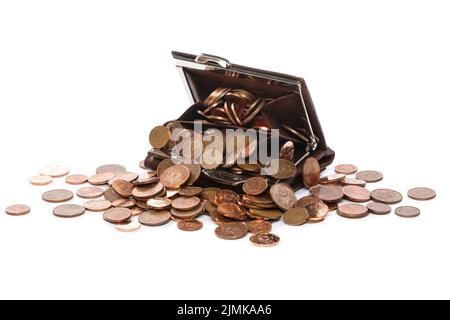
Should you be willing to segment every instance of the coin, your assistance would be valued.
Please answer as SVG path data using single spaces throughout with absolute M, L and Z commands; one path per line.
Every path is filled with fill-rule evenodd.
M 107 172 L 103 173 L 97 174 L 88 178 L 88 182 L 92 185 L 96 185 L 96 186 L 100 185 L 104 185 L 108 183 L 108 181 L 114 177 L 114 173 L 110 172 Z
M 100 166 L 96 169 L 96 173 L 98 174 L 107 173 L 111 173 L 115 174 L 119 173 L 126 172 L 126 168 L 124 166 L 116 164 L 108 164 Z
M 100 212 L 108 210 L 112 205 L 112 204 L 110 201 L 106 200 L 90 200 L 85 203 L 84 206 L 86 210 L 94 212 Z
M 271 197 L 270 198 L 270 193 L 269 195 L 265 193 L 265 194 L 260 195 L 256 196 L 245 194 L 242 196 L 243 200 L 250 204 L 260 206 L 269 206 L 275 204 Z
M 169 129 L 167 127 L 163 126 L 157 126 L 151 130 L 149 137 L 149 141 L 151 145 L 155 148 L 160 149 L 166 147 L 169 142 L 170 142 L 171 138 L 171 133 Z
M 281 147 L 280 152 L 280 157 L 281 159 L 285 159 L 291 161 L 293 161 L 294 157 L 295 149 L 294 143 L 292 141 L 288 141 Z
M 113 188 L 116 193 L 123 197 L 130 197 L 132 194 L 134 188 L 133 184 L 127 181 L 123 180 L 118 180 L 114 182 L 113 182 L 111 187 Z
M 84 214 L 85 212 L 85 207 L 80 205 L 74 204 L 66 204 L 55 207 L 53 210 L 53 214 L 58 217 L 65 218 L 71 218 L 80 216 Z
M 138 174 L 133 172 L 122 172 L 124 173 L 119 173 L 115 174 L 115 176 L 108 181 L 108 184 L 111 185 L 116 181 L 119 180 L 123 180 L 128 182 L 132 182 L 136 180 L 138 178 Z
M 391 207 L 383 203 L 375 202 L 371 202 L 366 205 L 370 213 L 381 215 L 387 214 L 391 212 Z
M 257 218 L 261 218 L 265 220 L 277 220 L 281 218 L 282 214 L 283 213 L 279 210 L 273 209 L 250 209 L 249 211 L 251 215 Z
M 249 229 L 249 232 L 254 234 L 267 233 L 271 232 L 272 228 L 272 224 L 270 222 L 263 220 L 253 220 L 246 223 Z
M 156 198 L 149 199 L 147 202 L 147 204 L 150 208 L 155 209 L 164 209 L 170 206 L 172 201 L 170 199 L 162 197 L 154 197 Z
M 320 201 L 322 201 L 318 198 L 313 196 L 305 196 L 296 201 L 295 206 L 297 208 L 303 208 L 307 206 L 309 204 L 313 202 Z
M 161 161 L 158 166 L 157 169 L 157 173 L 158 177 L 161 177 L 162 173 L 167 169 L 170 167 L 174 166 L 176 164 L 170 159 L 166 159 L 162 161 Z
M 283 218 L 284 223 L 288 225 L 294 226 L 298 226 L 304 224 L 308 221 L 309 216 L 308 212 L 306 208 L 292 208 L 290 209 L 284 213 Z
M 354 185 L 362 187 L 365 187 L 366 183 L 364 180 L 361 180 L 354 178 L 345 177 L 343 180 L 339 181 L 340 184 L 345 185 Z
M 337 212 L 339 215 L 345 218 L 351 218 L 353 219 L 366 217 L 369 213 L 369 212 L 366 206 L 359 204 L 343 204 L 338 207 Z
M 310 189 L 311 194 L 316 197 L 325 202 L 336 202 L 343 198 L 344 194 L 341 188 L 335 185 L 319 185 Z
M 133 220 L 128 223 L 120 223 L 115 225 L 115 227 L 118 231 L 125 232 L 133 232 L 138 230 L 141 228 L 141 224 L 137 221 L 135 220 Z
M 197 231 L 203 228 L 203 224 L 201 221 L 197 220 L 180 220 L 177 224 L 178 229 L 182 230 L 183 231 Z
M 33 185 L 38 186 L 42 186 L 50 184 L 53 180 L 54 179 L 50 176 L 38 175 L 30 178 L 29 182 Z
M 330 202 L 332 203 L 327 203 L 328 209 L 329 207 L 329 212 L 336 211 L 339 205 L 337 202 Z
M 304 162 L 302 168 L 302 175 L 303 183 L 305 187 L 309 188 L 318 184 L 320 179 L 320 171 L 321 173 L 320 165 L 318 161 L 315 157 L 308 157 Z
M 223 224 L 222 224 L 217 227 L 215 231 L 216 236 L 222 239 L 229 240 L 233 240 L 242 238 L 246 236 L 248 232 L 248 228 L 246 224 L 243 222 L 231 222 Z
M 374 201 L 381 202 L 387 204 L 394 204 L 398 203 L 402 201 L 402 195 L 398 192 L 393 190 L 387 189 L 377 189 L 371 192 L 371 197 Z
M 209 188 L 204 188 L 201 195 L 201 198 L 205 200 L 213 201 L 216 193 L 221 189 L 214 187 L 207 187 Z
M 103 214 L 103 216 L 104 220 L 111 223 L 116 224 L 123 223 L 129 221 L 132 215 L 130 209 L 126 208 L 112 208 L 108 210 Z
M 361 171 L 356 174 L 356 178 L 362 180 L 366 181 L 367 183 L 371 183 L 381 181 L 383 178 L 383 176 L 381 172 L 370 170 L 366 170 L 368 171 Z
M 217 224 L 220 225 L 225 223 L 234 222 L 232 219 L 227 218 L 219 213 L 218 213 L 216 209 L 215 211 L 211 211 L 210 214 L 211 219 Z
M 320 184 L 334 184 L 339 182 L 345 179 L 345 174 L 334 174 L 332 175 L 331 175 L 321 178 L 319 181 Z
M 67 176 L 66 175 L 65 182 L 72 185 L 78 185 L 86 183 L 88 181 L 88 177 L 84 175 L 79 174 L 76 174 Z
M 176 209 L 172 207 L 170 211 L 171 215 L 177 218 L 184 219 L 193 219 L 204 213 L 205 207 L 205 202 L 202 202 L 201 204 L 194 208 L 190 210 L 186 210 L 182 211 Z
M 201 174 L 202 167 L 198 164 L 183 164 L 184 166 L 188 168 L 190 172 L 190 176 L 188 180 L 185 184 L 187 186 L 192 186 L 199 178 Z
M 212 201 L 214 205 L 218 206 L 219 205 L 223 203 L 237 203 L 239 200 L 239 195 L 233 191 L 229 190 L 220 190 L 215 193 L 214 198 Z
M 395 209 L 395 214 L 401 217 L 407 218 L 411 218 L 416 217 L 420 215 L 420 211 L 418 208 L 411 206 L 401 206 Z
M 288 184 L 284 183 L 275 183 L 270 189 L 270 195 L 272 199 L 279 208 L 286 211 L 291 208 L 295 205 L 296 199 L 295 194 L 293 190 Z
M 56 189 L 54 190 L 48 191 L 43 194 L 42 197 L 43 200 L 48 202 L 55 203 L 63 202 L 71 200 L 74 196 L 72 192 L 68 190 L 60 189 Z
M 180 187 L 185 184 L 188 180 L 190 176 L 190 172 L 188 168 L 182 165 L 176 165 L 171 167 L 170 167 L 165 170 L 160 177 L 160 180 L 163 185 L 168 188 L 176 188 Z
M 78 197 L 86 199 L 92 199 L 101 197 L 104 193 L 105 192 L 103 188 L 99 187 L 84 187 L 80 189 L 77 192 Z
M 276 179 L 280 180 L 284 180 L 292 178 L 296 175 L 297 171 L 297 168 L 294 163 L 288 160 L 284 159 L 275 159 L 271 160 L 268 167 L 270 168 L 270 176 L 271 176 Z M 272 173 L 272 170 L 276 171 Z
M 131 208 L 135 206 L 136 205 L 136 201 L 129 199 L 124 198 L 122 199 L 118 199 L 112 202 L 112 206 L 114 207 L 127 208 Z
M 132 215 L 133 216 L 138 216 L 144 212 L 144 210 L 143 209 L 138 207 L 135 207 L 131 209 Z
M 340 164 L 335 167 L 335 172 L 339 174 L 340 174 L 350 175 L 355 173 L 359 170 L 358 169 L 355 165 L 351 164 Z
M 132 182 L 135 186 L 151 184 L 157 182 L 159 182 L 159 177 L 156 176 L 156 171 L 151 171 L 142 174 L 138 176 L 138 178 Z
M 149 210 L 151 211 L 146 211 L 142 213 L 139 217 L 139 221 L 142 225 L 149 226 L 160 226 L 165 224 L 169 222 L 171 218 L 170 212 L 163 210 Z
M 309 223 L 319 222 L 323 221 L 329 212 L 329 207 L 323 202 L 319 199 L 315 199 L 317 200 L 310 203 L 309 203 L 304 207 L 307 211 L 309 216 L 308 221 Z
M 64 176 L 68 174 L 70 170 L 68 167 L 61 165 L 51 165 L 41 169 L 39 173 L 44 176 L 50 176 L 54 178 L 60 177 Z
M 246 210 L 241 207 L 237 204 L 231 203 L 221 203 L 217 208 L 218 212 L 226 217 L 236 220 L 245 220 L 247 216 L 246 214 Z
M 370 191 L 362 187 L 350 185 L 342 187 L 342 192 L 344 193 L 344 197 L 349 200 L 355 202 L 366 202 L 370 200 L 371 199 L 371 195 Z
M 423 187 L 415 187 L 417 188 L 410 189 L 408 192 L 408 197 L 415 200 L 428 200 L 432 199 L 436 197 L 436 192 L 433 190 L 429 188 Z
M 17 204 L 9 206 L 5 209 L 5 213 L 6 213 L 9 215 L 18 216 L 28 214 L 31 210 L 31 208 L 29 206 L 21 204 Z
M 202 194 L 203 190 L 203 188 L 199 187 L 187 187 L 180 190 L 179 195 L 188 197 L 199 196 Z
M 259 195 L 265 192 L 268 187 L 268 183 L 267 180 L 261 177 L 254 177 L 245 181 L 243 185 L 243 190 L 246 194 L 251 195 Z
M 141 199 L 148 199 L 156 196 L 161 194 L 164 190 L 164 186 L 160 183 L 154 183 L 154 184 L 146 186 L 138 186 L 133 188 L 132 195 L 135 197 Z
M 260 233 L 253 235 L 250 237 L 250 241 L 256 246 L 263 247 L 271 247 L 277 245 L 280 241 L 280 240 L 279 236 L 269 233 Z
M 174 199 L 172 202 L 172 208 L 179 211 L 186 211 L 191 210 L 195 208 L 200 204 L 201 200 L 197 197 L 181 197 Z
M 114 188 L 108 188 L 104 193 L 103 195 L 105 199 L 111 202 L 112 202 L 118 199 L 119 199 L 123 198 L 112 189 Z
M 261 167 L 260 165 L 256 163 L 257 164 L 247 163 L 238 163 L 237 165 L 239 168 L 249 172 L 256 173 L 260 173 L 261 169 Z

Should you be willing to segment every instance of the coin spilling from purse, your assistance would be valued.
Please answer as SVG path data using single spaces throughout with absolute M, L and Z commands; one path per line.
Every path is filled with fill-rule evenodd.
M 80 187 L 75 193 L 65 189 L 46 190 L 41 196 L 43 201 L 55 204 L 53 214 L 60 218 L 74 218 L 83 215 L 86 211 L 102 213 L 104 220 L 122 232 L 134 232 L 143 227 L 156 227 L 175 222 L 179 230 L 192 233 L 201 230 L 206 221 L 216 224 L 215 234 L 219 239 L 234 240 L 247 237 L 252 244 L 263 247 L 276 246 L 280 241 L 280 236 L 272 233 L 278 224 L 297 227 L 307 224 L 319 224 L 335 211 L 340 217 L 353 219 L 364 218 L 371 214 L 384 215 L 391 213 L 391 205 L 398 205 L 403 199 L 402 193 L 386 188 L 367 188 L 367 185 L 383 181 L 383 173 L 373 170 L 360 171 L 355 164 L 336 165 L 334 174 L 326 176 L 321 174 L 334 160 L 334 151 L 328 147 L 305 82 L 300 78 L 231 64 L 225 59 L 207 55 L 194 56 L 174 51 L 174 57 L 182 74 L 193 104 L 178 119 L 153 127 L 149 135 L 150 150 L 145 160 L 139 163 L 142 172 L 130 172 L 124 166 L 113 164 L 101 165 L 93 175 L 69 174 L 69 168 L 59 165 L 49 166 L 40 170 L 40 174 L 30 178 L 30 183 L 39 186 L 50 185 L 54 179 L 65 177 L 66 184 Z M 424 187 L 414 187 L 406 193 L 410 199 L 421 201 L 433 199 L 436 195 L 434 190 Z M 411 218 L 420 216 L 420 209 L 412 206 L 397 206 L 394 211 L 398 217 Z M 28 205 L 16 204 L 5 209 L 8 215 L 24 215 L 33 211 Z M 84 206 L 69 203 L 75 196 L 86 200 Z M 302 189 L 310 193 L 297 199 L 296 192 Z

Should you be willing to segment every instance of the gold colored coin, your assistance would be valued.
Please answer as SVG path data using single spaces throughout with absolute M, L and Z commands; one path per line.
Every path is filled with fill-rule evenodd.
M 171 139 L 171 134 L 170 130 L 166 127 L 164 126 L 157 126 L 151 130 L 149 137 L 149 141 L 150 143 L 154 148 L 161 149 L 167 146 L 169 143 Z
M 288 225 L 294 226 L 298 226 L 304 224 L 308 221 L 309 217 L 308 209 L 304 208 L 292 208 L 290 209 L 284 213 L 283 218 L 284 223 Z

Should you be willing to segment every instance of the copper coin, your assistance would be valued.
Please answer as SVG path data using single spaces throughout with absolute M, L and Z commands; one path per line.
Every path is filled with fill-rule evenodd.
M 276 179 L 280 180 L 284 180 L 292 178 L 296 175 L 297 171 L 297 168 L 294 163 L 288 160 L 284 159 L 275 159 L 271 161 L 270 162 L 269 166 L 271 169 L 270 168 L 271 172 L 273 168 L 278 168 L 272 173 L 269 175 Z
M 132 194 L 135 197 L 141 199 L 148 199 L 152 197 L 154 197 L 160 194 L 164 191 L 164 186 L 160 183 L 156 183 L 148 186 L 142 186 L 134 187 Z
M 120 223 L 115 225 L 115 227 L 118 231 L 125 232 L 133 232 L 138 230 L 141 228 L 141 224 L 137 221 L 135 220 L 133 220 L 128 223 Z
M 180 230 L 185 231 L 197 231 L 203 228 L 203 224 L 201 221 L 197 220 L 180 220 L 177 224 L 177 226 Z
M 279 208 L 286 211 L 293 207 L 294 206 L 297 199 L 296 200 L 295 194 L 293 190 L 288 184 L 284 183 L 275 183 L 270 189 L 270 194 L 272 199 Z
M 229 190 L 220 190 L 215 193 L 214 197 L 215 198 L 211 201 L 217 206 L 223 203 L 237 203 L 239 200 L 239 195 L 233 191 Z
M 401 206 L 395 209 L 395 214 L 401 217 L 408 218 L 412 218 L 416 217 L 420 215 L 420 211 L 418 208 L 411 206 Z
M 103 214 L 103 216 L 104 220 L 111 223 L 115 224 L 122 223 L 129 221 L 132 215 L 130 209 L 126 208 L 113 208 L 108 210 Z
M 167 127 L 163 126 L 158 126 L 154 128 L 150 131 L 149 137 L 149 141 L 151 145 L 155 148 L 160 149 L 166 147 L 169 143 L 171 139 L 171 133 L 170 131 Z
M 370 213 L 381 215 L 387 214 L 391 212 L 391 207 L 383 203 L 375 202 L 371 202 L 366 205 Z
M 250 242 L 251 241 L 253 245 L 261 247 L 271 247 L 277 245 L 280 241 L 280 240 L 279 236 L 269 233 L 259 233 L 254 235 L 253 234 L 250 238 Z
M 291 161 L 293 161 L 295 152 L 295 147 L 293 142 L 292 141 L 288 141 L 281 147 L 280 152 L 280 158 L 285 159 Z
M 163 210 L 149 210 L 151 211 L 146 211 L 139 216 L 139 221 L 142 225 L 149 226 L 160 226 L 165 224 L 169 222 L 171 218 L 171 216 L 170 212 Z
M 160 178 L 161 183 L 166 187 L 169 188 L 176 188 L 180 187 L 185 184 L 188 180 L 190 176 L 190 172 L 188 168 L 182 165 L 176 165 L 166 169 L 162 174 Z
M 222 224 L 217 227 L 215 231 L 216 236 L 222 239 L 229 240 L 233 240 L 242 238 L 246 236 L 248 232 L 248 228 L 246 224 L 243 222 L 231 222 L 223 224 Z
M 408 197 L 415 200 L 419 200 L 423 201 L 424 200 L 428 200 L 432 199 L 436 197 L 436 192 L 433 190 L 429 188 L 423 187 L 418 187 L 416 188 L 410 189 L 408 192 Z
M 161 177 L 162 173 L 167 169 L 170 167 L 174 166 L 176 164 L 170 159 L 166 159 L 162 161 L 161 161 L 158 166 L 157 169 L 157 173 L 158 177 Z
M 114 177 L 114 173 L 108 172 L 104 173 L 97 174 L 88 178 L 88 182 L 93 185 L 104 185 L 108 183 L 108 181 Z
M 84 206 L 86 210 L 94 212 L 102 212 L 108 210 L 112 205 L 112 203 L 110 201 L 106 200 L 90 200 L 85 203 Z
M 30 178 L 29 182 L 33 185 L 38 186 L 42 186 L 50 184 L 53 180 L 54 179 L 50 176 L 38 175 Z
M 131 183 L 131 182 L 135 181 L 138 177 L 138 175 L 137 173 L 129 172 L 122 172 L 124 173 L 119 173 L 115 174 L 115 176 L 108 181 L 108 184 L 111 185 L 116 181 L 119 180 L 123 180 Z
M 345 218 L 351 218 L 353 219 L 366 217 L 369 213 L 369 212 L 366 206 L 359 204 L 343 204 L 338 207 L 337 212 L 339 215 Z
M 187 186 L 191 186 L 198 180 L 200 176 L 202 171 L 202 167 L 198 164 L 183 164 L 184 166 L 188 168 L 190 172 L 190 176 L 188 180 L 185 184 Z
M 371 198 L 371 192 L 368 190 L 362 187 L 350 185 L 351 186 L 346 186 L 342 187 L 342 192 L 344 193 L 344 197 L 349 200 L 355 202 L 366 202 L 370 200 Z
M 307 206 L 309 204 L 318 201 L 322 201 L 318 198 L 313 196 L 305 196 L 296 201 L 295 207 L 298 208 L 303 208 Z
M 85 207 L 80 205 L 74 204 L 66 204 L 55 207 L 53 210 L 53 214 L 58 217 L 65 218 L 72 218 L 80 216 L 84 214 L 85 212 Z
M 356 174 L 356 178 L 362 180 L 366 181 L 367 183 L 371 183 L 381 181 L 383 178 L 383 174 L 377 171 L 369 170 L 365 171 L 361 171 Z
M 249 229 L 249 232 L 254 234 L 267 233 L 271 232 L 272 228 L 272 224 L 270 222 L 263 220 L 253 220 L 246 223 Z
M 152 171 L 139 175 L 137 179 L 132 182 L 134 186 L 153 184 L 151 183 L 159 182 L 159 178 L 160 177 L 156 176 L 156 171 Z
M 265 210 L 267 209 L 251 209 L 250 208 L 249 213 L 256 218 L 260 218 L 266 220 L 277 220 L 281 218 L 282 214 L 283 213 L 279 210 L 273 209 Z
M 246 214 L 246 210 L 237 204 L 231 203 L 223 203 L 218 206 L 217 209 L 218 212 L 226 217 L 236 220 L 245 220 L 247 216 Z
M 345 177 L 343 180 L 339 181 L 340 184 L 345 185 L 353 185 L 363 187 L 365 187 L 366 183 L 364 180 L 361 180 L 354 178 Z
M 358 169 L 355 165 L 351 164 L 340 164 L 335 167 L 335 172 L 339 174 L 340 174 L 350 175 L 355 173 L 359 170 Z
M 105 199 L 111 202 L 115 201 L 115 200 L 123 198 L 120 195 L 115 192 L 113 188 L 108 188 L 104 193 L 103 195 Z
M 320 179 L 320 171 L 321 173 L 320 165 L 318 161 L 315 157 L 308 157 L 304 162 L 302 168 L 302 177 L 305 187 L 309 188 L 318 184 Z
M 399 192 L 389 189 L 377 189 L 371 192 L 371 197 L 374 201 L 381 202 L 387 204 L 394 204 L 398 203 L 402 201 L 402 196 Z
M 133 216 L 138 216 L 144 212 L 144 210 L 143 209 L 138 207 L 135 207 L 131 209 L 132 215 Z
M 103 188 L 99 187 L 86 187 L 79 189 L 77 192 L 78 197 L 86 199 L 92 199 L 101 197 L 104 193 L 105 192 Z
M 171 188 L 166 188 L 166 197 L 168 198 L 172 198 L 176 195 L 181 191 L 181 188 L 169 189 Z
M 203 190 L 203 188 L 199 187 L 185 187 L 187 188 L 182 188 L 179 193 L 179 195 L 187 197 L 199 196 L 202 194 Z
M 61 165 L 52 165 L 41 169 L 39 173 L 42 175 L 46 176 L 50 176 L 54 178 L 60 177 L 64 176 L 68 174 L 70 170 L 68 167 Z
M 256 196 L 245 194 L 242 197 L 244 201 L 249 202 L 247 203 L 252 204 L 260 206 L 267 206 L 272 205 L 275 203 L 274 202 L 270 196 L 271 195 L 265 194 Z
M 214 200 L 215 194 L 221 189 L 214 187 L 207 187 L 209 188 L 204 188 L 201 195 L 201 198 L 205 200 L 212 201 Z
M 288 225 L 294 226 L 298 226 L 304 224 L 308 221 L 309 215 L 309 214 L 306 208 L 292 208 L 290 209 L 284 213 L 283 218 L 284 223 Z
M 163 209 L 168 208 L 171 204 L 172 200 L 162 197 L 154 197 L 156 198 L 149 199 L 147 202 L 147 204 L 150 208 L 155 209 Z
M 268 187 L 268 183 L 267 180 L 261 177 L 254 177 L 245 181 L 243 185 L 243 190 L 246 194 L 251 195 L 259 195 L 265 192 Z
M 78 174 L 73 174 L 75 175 L 70 175 L 65 178 L 65 182 L 72 185 L 78 185 L 86 183 L 88 181 L 88 177 L 84 175 Z
M 126 172 L 126 168 L 124 166 L 115 164 L 106 164 L 108 165 L 103 165 L 97 168 L 96 171 L 97 174 L 108 173 L 118 174 L 119 173 Z
M 113 188 L 116 193 L 123 197 L 130 197 L 132 194 L 134 188 L 133 184 L 127 181 L 123 180 L 117 180 L 113 182 L 111 187 Z
M 193 219 L 204 213 L 205 207 L 205 202 L 202 202 L 201 204 L 194 208 L 190 210 L 185 211 L 181 211 L 173 208 L 170 211 L 171 215 L 177 218 L 184 219 Z
M 320 179 L 319 182 L 321 184 L 334 184 L 339 182 L 345 179 L 346 175 L 344 174 L 335 174 L 327 176 L 326 176 Z
M 122 199 L 118 199 L 112 202 L 112 206 L 114 207 L 127 208 L 131 208 L 135 206 L 136 205 L 136 201 L 129 199 L 124 198 Z
M 219 213 L 218 213 L 216 209 L 215 211 L 211 211 L 210 214 L 211 219 L 218 225 L 224 224 L 225 223 L 234 222 L 233 220 L 225 217 Z
M 317 200 L 307 204 L 305 207 L 309 215 L 308 222 L 312 223 L 316 222 L 320 222 L 323 221 L 329 212 L 329 208 L 325 203 L 318 199 Z
M 72 199 L 74 195 L 71 191 L 62 189 L 57 189 L 55 190 L 47 191 L 42 195 L 42 199 L 47 202 L 56 203 L 68 201 Z
M 336 202 L 343 198 L 344 195 L 342 190 L 340 187 L 333 185 L 319 185 L 309 189 L 313 196 L 314 196 L 325 202 Z
M 172 202 L 172 208 L 179 211 L 186 211 L 191 210 L 195 208 L 200 205 L 201 200 L 197 197 L 181 197 L 174 199 Z
M 15 204 L 17 205 L 12 205 L 7 207 L 5 210 L 5 212 L 9 215 L 18 216 L 28 214 L 31 210 L 31 208 L 29 206 L 21 204 Z
M 206 212 L 204 213 L 208 214 L 212 214 L 210 213 L 217 210 L 217 207 L 208 200 L 203 200 L 205 205 Z

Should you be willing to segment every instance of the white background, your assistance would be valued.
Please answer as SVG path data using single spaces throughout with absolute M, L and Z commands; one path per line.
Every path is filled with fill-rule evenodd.
M 450 62 L 449 7 L 445 1 L 191 1 L 20 1 L 0 1 L 0 133 L 1 137 L 0 230 L 0 298 L 209 298 L 256 298 L 450 298 L 450 279 L 448 189 L 448 123 Z M 298 75 L 306 78 L 329 145 L 337 152 L 336 163 L 351 162 L 362 168 L 383 171 L 386 179 L 368 188 L 389 187 L 404 193 L 414 186 L 431 186 L 439 196 L 431 202 L 418 202 L 405 198 L 403 204 L 418 205 L 422 211 L 420 218 L 408 220 L 394 216 L 373 216 L 357 221 L 346 220 L 333 213 L 324 223 L 297 227 L 275 224 L 274 232 L 283 238 L 278 248 L 256 248 L 246 239 L 229 242 L 214 237 L 215 225 L 205 218 L 203 231 L 195 233 L 180 232 L 174 223 L 158 228 L 144 228 L 134 234 L 121 234 L 102 220 L 101 214 L 89 213 L 78 219 L 65 220 L 52 217 L 53 206 L 40 200 L 41 192 L 64 185 L 62 178 L 47 187 L 32 187 L 27 180 L 42 167 L 54 163 L 66 164 L 76 173 L 93 174 L 97 166 L 106 163 L 122 163 L 131 171 L 140 171 L 137 165 L 149 148 L 147 136 L 152 127 L 180 115 L 189 104 L 170 53 L 171 49 L 194 53 L 206 52 L 221 55 L 236 63 Z M 23 217 L 10 217 L 3 213 L 3 208 L 17 202 L 32 205 L 32 213 Z

